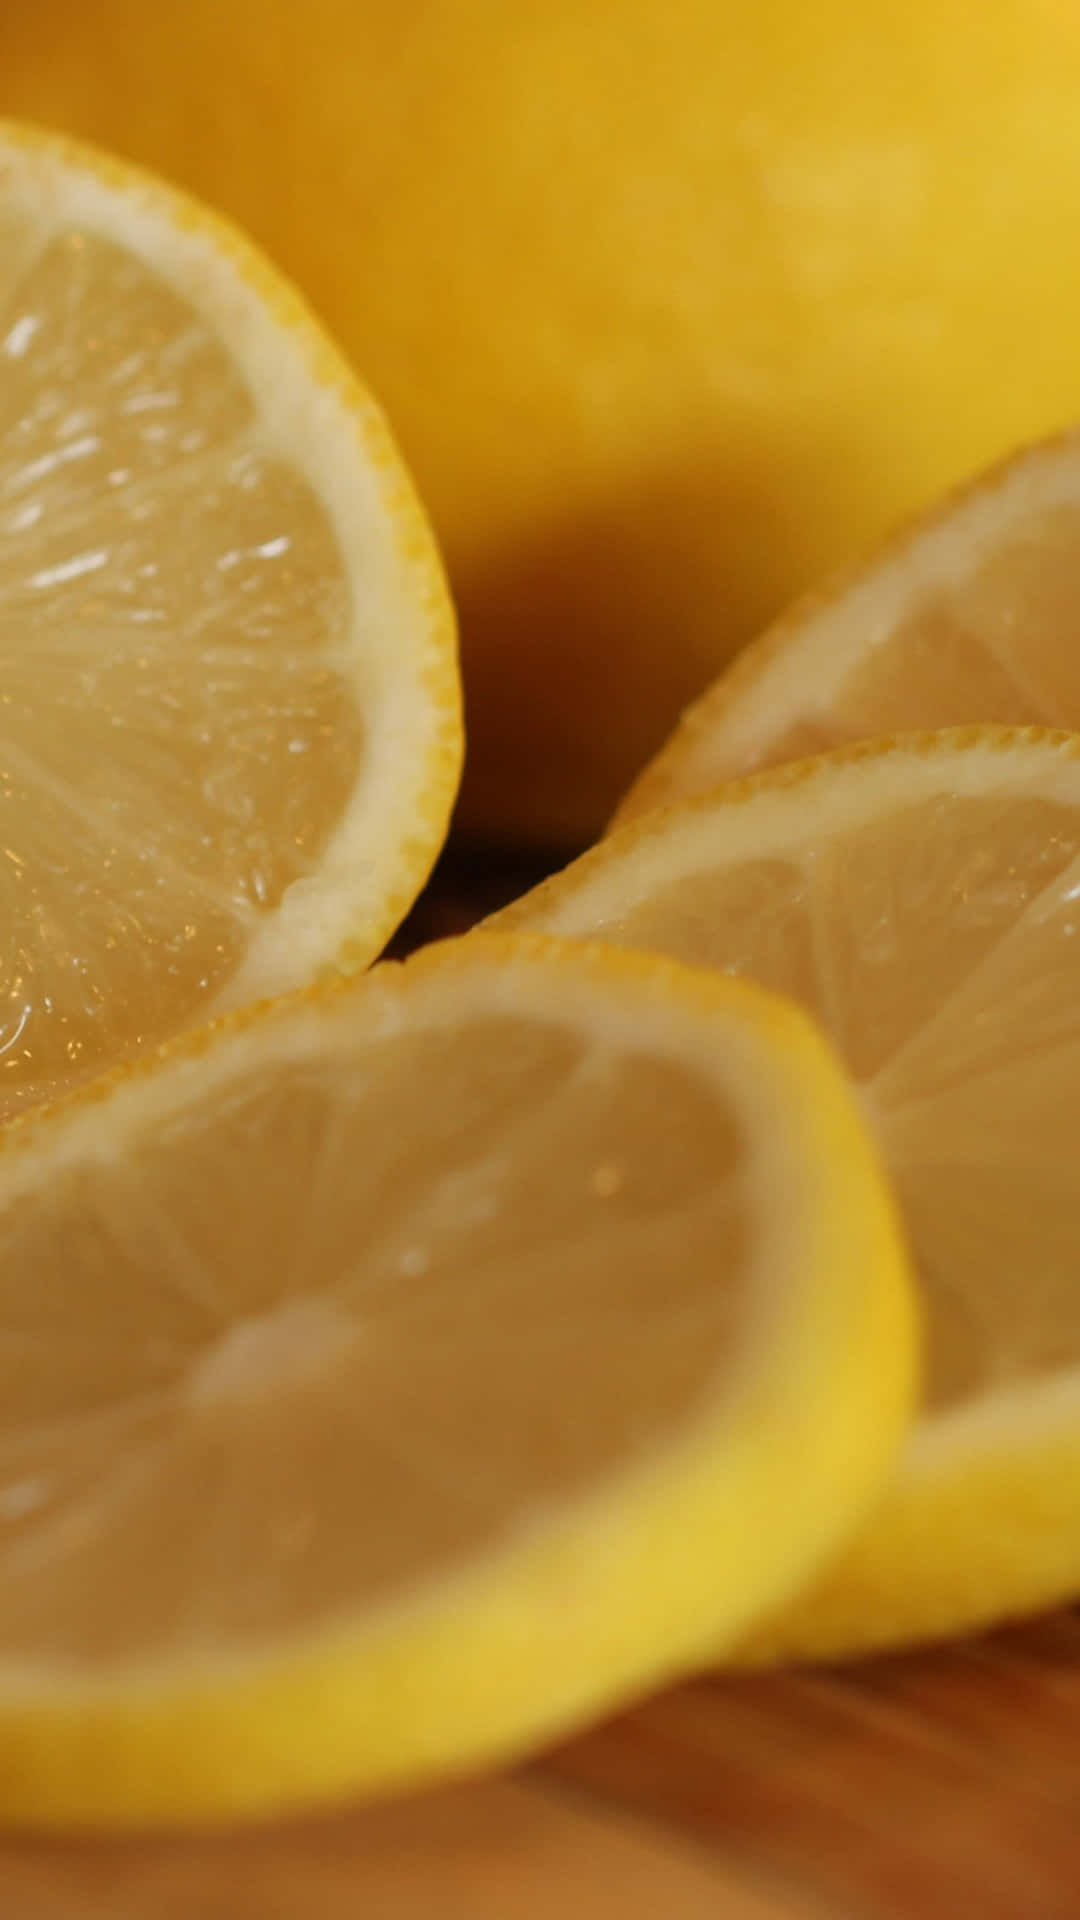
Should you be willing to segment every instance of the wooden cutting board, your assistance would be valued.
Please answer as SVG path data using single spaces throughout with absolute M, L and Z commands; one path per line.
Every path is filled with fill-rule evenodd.
M 1076 1920 L 1080 1913 L 1080 1615 L 1065 1613 L 979 1642 L 836 1671 L 702 1680 L 666 1693 L 517 1773 L 404 1803 L 226 1836 L 96 1843 L 11 1840 L 0 1846 L 0 1913 L 4 1920 Z

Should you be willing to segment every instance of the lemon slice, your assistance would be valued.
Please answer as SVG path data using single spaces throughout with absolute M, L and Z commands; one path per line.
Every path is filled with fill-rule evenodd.
M 380 415 L 293 293 L 239 236 L 189 201 L 115 163 L 48 137 L 0 125 L 0 792 L 3 802 L 0 1112 L 10 1110 L 226 1003 L 301 982 L 333 963 L 365 964 L 377 953 L 419 889 L 445 832 L 462 748 L 452 617 L 426 525 Z
M 975 1626 L 1080 1591 L 1080 1045 L 1080 742 L 1066 736 L 988 728 L 867 745 L 769 773 L 632 823 L 504 916 L 505 923 L 656 948 L 793 992 L 827 1026 L 856 1079 L 902 1205 L 928 1318 L 928 1393 L 886 1503 L 822 1587 L 776 1628 L 776 1649 L 828 1653 Z
M 1080 657 L 1074 639 L 1080 594 L 1080 432 L 1072 432 L 1017 454 L 901 531 L 861 566 L 797 603 L 735 662 L 688 711 L 666 745 L 636 781 L 616 814 L 618 822 L 744 774 L 864 738 L 900 731 L 990 722 L 1080 729 Z
M 239 1014 L 8 1128 L 0 1161 L 0 1813 L 33 1821 L 158 1821 L 288 1805 L 323 1794 L 412 1781 L 521 1748 L 691 1662 L 793 1592 L 861 1518 L 890 1466 L 911 1404 L 914 1312 L 887 1190 L 842 1074 L 802 1013 L 753 988 L 602 948 L 475 937 L 332 988 Z

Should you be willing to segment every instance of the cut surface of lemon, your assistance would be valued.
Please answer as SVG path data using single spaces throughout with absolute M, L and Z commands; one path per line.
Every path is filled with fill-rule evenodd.
M 889 1469 L 910 1410 L 916 1346 L 914 1305 L 888 1190 L 843 1074 L 802 1012 L 752 987 L 604 947 L 481 936 L 232 1017 L 12 1124 L 0 1146 L 0 1814 L 33 1822 L 137 1822 L 226 1815 L 414 1781 L 518 1750 L 692 1662 L 795 1590 L 863 1516 Z
M 927 1396 L 894 1485 L 863 1535 L 762 1645 L 785 1651 L 829 1653 L 976 1626 L 1080 1591 L 1080 833 L 1080 742 L 1070 736 L 989 728 L 901 738 L 778 769 L 632 823 L 501 917 L 506 924 L 662 950 L 791 992 L 827 1027 L 856 1080 L 901 1204 L 927 1318 Z
M 0 125 L 0 788 L 4 810 L 0 992 L 0 1113 L 227 1003 L 302 982 L 337 961 L 360 965 L 374 958 L 419 890 L 444 835 L 462 744 L 452 615 L 425 522 L 381 416 L 298 299 L 243 239 L 191 202 L 103 157 L 29 130 Z
M 1080 728 L 1080 653 L 1075 638 L 1080 597 L 1080 430 L 1020 452 L 897 533 L 863 564 L 798 602 L 739 657 L 686 713 L 668 742 L 631 788 L 615 816 L 617 823 L 737 777 L 851 742 L 904 730 L 984 723 Z

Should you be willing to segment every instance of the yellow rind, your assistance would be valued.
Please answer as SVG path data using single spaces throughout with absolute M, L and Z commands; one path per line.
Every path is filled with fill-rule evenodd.
M 822 1578 L 772 1620 L 753 1631 L 734 1653 L 739 1664 L 764 1665 L 792 1659 L 832 1659 L 935 1640 L 996 1625 L 1075 1598 L 1080 1580 L 1080 1376 L 1078 1368 L 1072 1418 L 1045 1423 L 1048 1430 L 1021 1437 L 1003 1431 L 999 1442 L 963 1459 L 951 1472 L 922 1459 L 911 1441 L 900 1459 L 899 1473 L 852 1546 L 844 1550 Z M 933 1568 L 932 1583 L 924 1581 L 922 1568 Z

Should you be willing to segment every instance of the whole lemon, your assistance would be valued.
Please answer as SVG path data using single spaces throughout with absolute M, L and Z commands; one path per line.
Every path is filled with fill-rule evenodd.
M 787 597 L 943 486 L 1006 447 L 1080 413 L 1080 13 L 1072 0 L 753 0 L 260 0 L 188 0 L 176 8 L 115 0 L 40 0 L 5 17 L 0 109 L 68 126 L 156 166 L 237 216 L 305 287 L 384 400 L 442 537 L 461 613 L 471 747 L 462 820 L 488 834 L 574 841 L 594 831 L 685 701 Z

